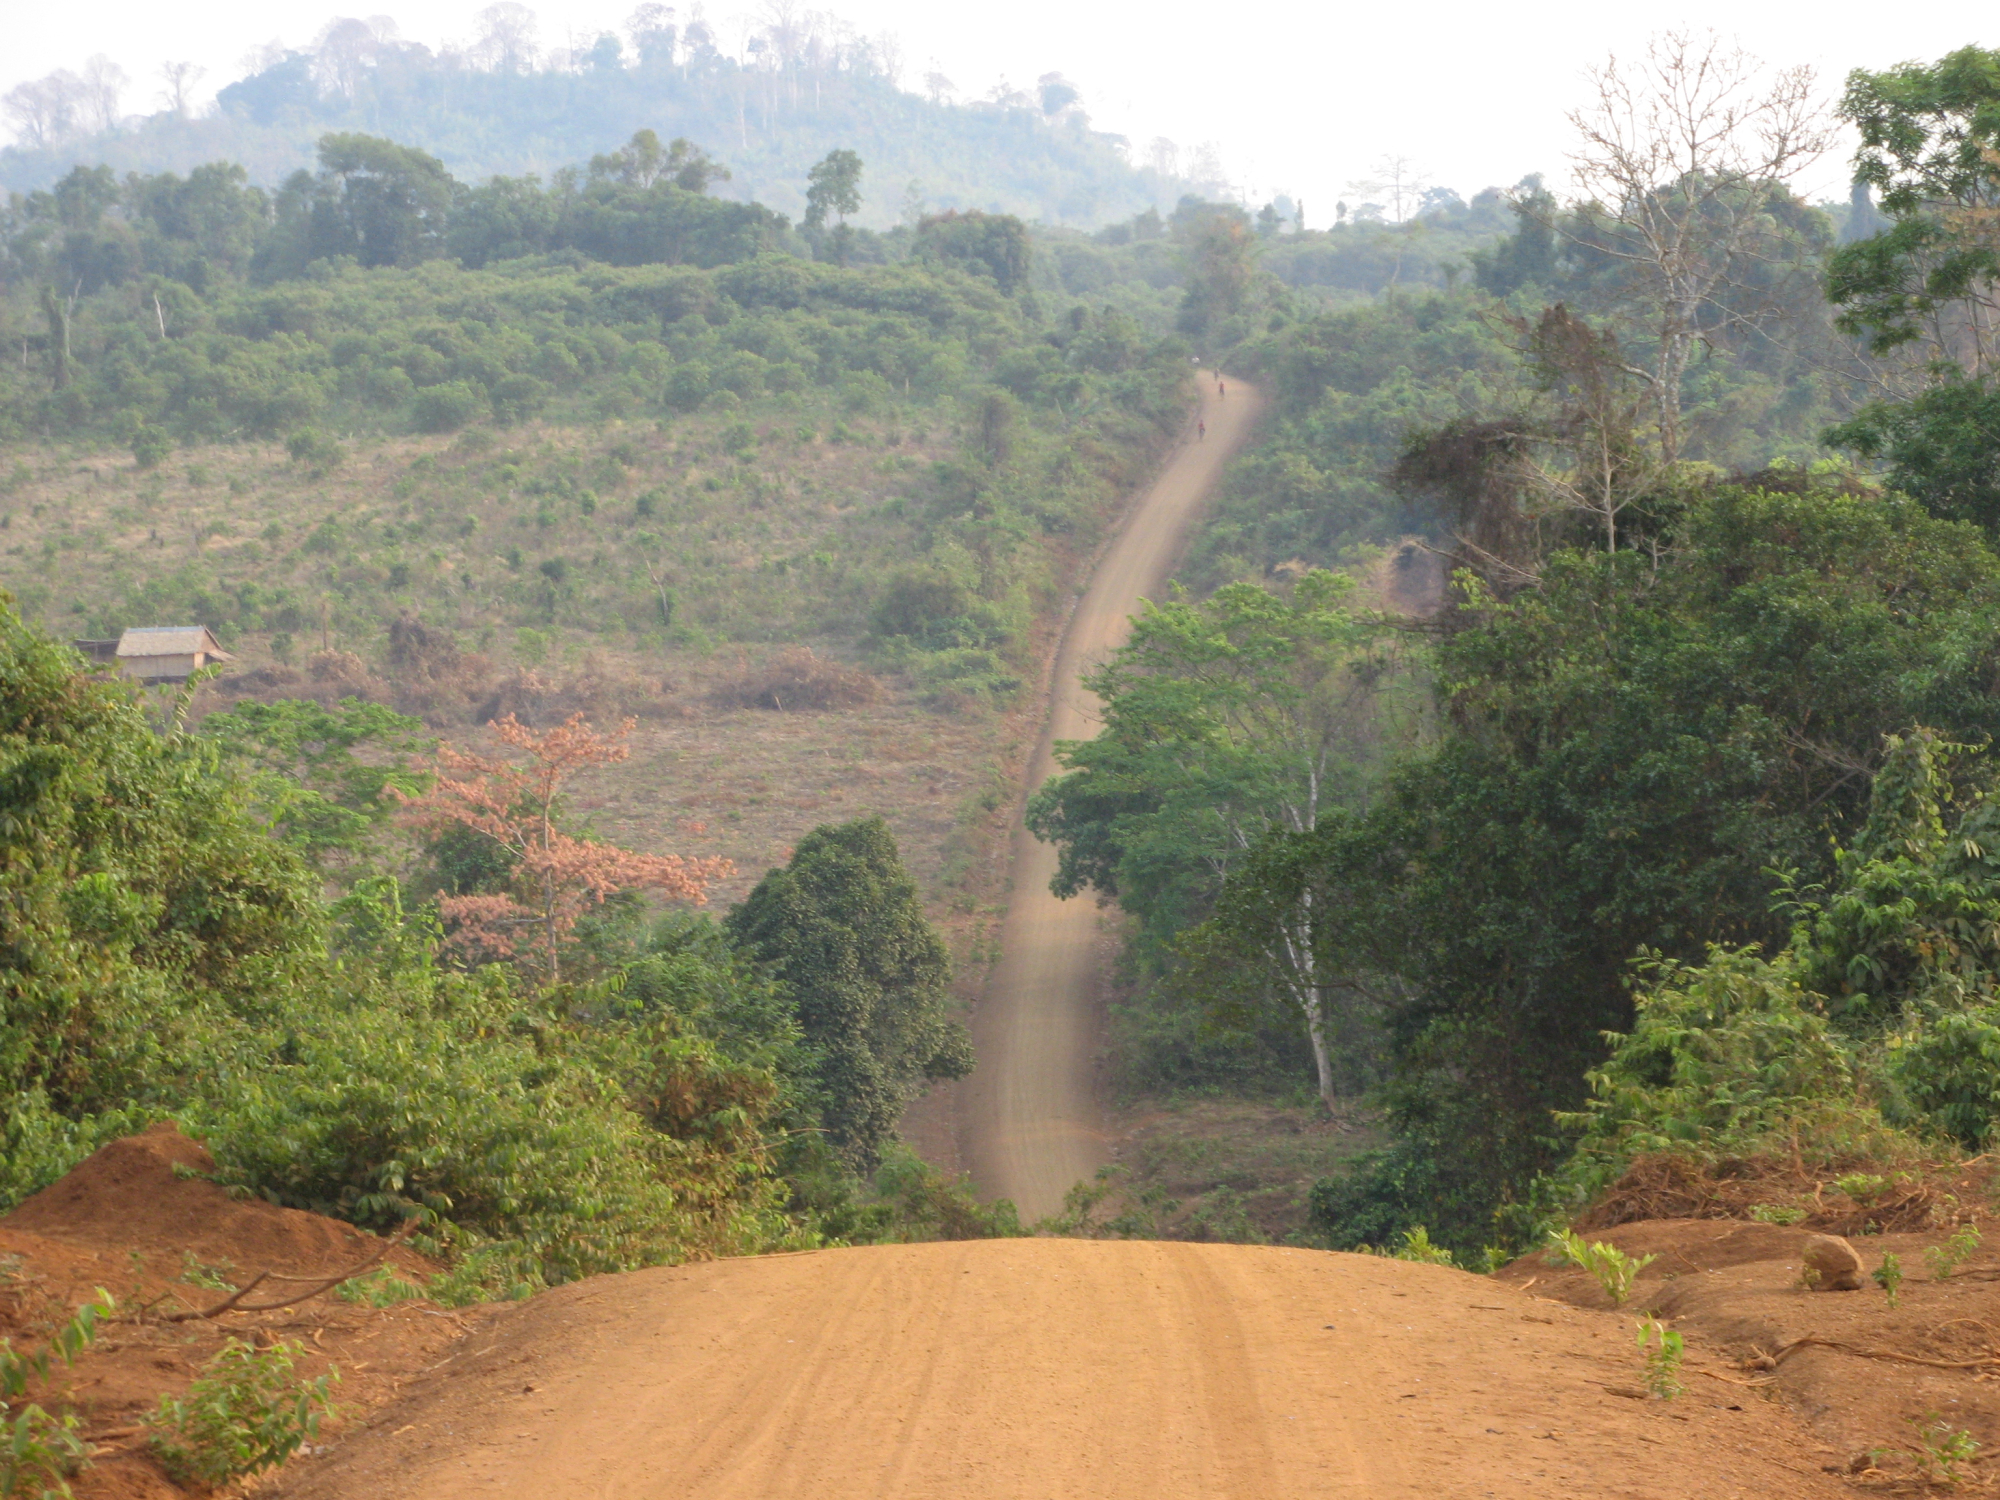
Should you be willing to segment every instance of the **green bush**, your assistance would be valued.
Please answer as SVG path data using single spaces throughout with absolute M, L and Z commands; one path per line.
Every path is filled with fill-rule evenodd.
M 150 1446 L 170 1476 L 182 1483 L 214 1488 L 282 1463 L 315 1433 L 331 1406 L 331 1387 L 338 1375 L 326 1374 L 306 1382 L 293 1374 L 304 1345 L 284 1340 L 261 1350 L 232 1337 L 204 1367 L 184 1399 L 165 1395 L 146 1419 Z
M 15 1408 L 32 1380 L 47 1380 L 56 1361 L 69 1365 L 96 1339 L 99 1315 L 116 1309 L 111 1296 L 100 1289 L 95 1302 L 88 1304 L 56 1329 L 45 1349 L 31 1355 L 18 1354 L 8 1340 L 0 1339 L 0 1500 L 67 1500 L 71 1493 L 67 1480 L 87 1462 L 92 1449 L 78 1436 L 79 1420 L 67 1411 L 58 1417 L 33 1403 Z
M 489 1285 L 497 1289 L 554 1284 L 601 1272 L 762 1247 L 785 1233 L 775 1211 L 776 1188 L 758 1162 L 757 1124 L 773 1100 L 767 1073 L 731 1067 L 698 1041 L 648 1047 L 641 1032 L 583 1033 L 566 1040 L 554 1018 L 519 1011 L 504 985 L 447 981 L 425 1012 L 407 1018 L 376 1008 L 301 1026 L 286 1043 L 283 1057 L 242 1076 L 204 1107 L 199 1123 L 218 1162 L 218 1180 L 251 1188 L 273 1201 L 387 1230 L 414 1213 L 426 1219 L 425 1242 L 450 1255 L 479 1250 Z M 748 1135 L 720 1142 L 702 1138 L 693 1121 L 646 1118 L 634 1100 L 693 1089 L 704 1072 L 721 1075 L 706 1088 L 735 1095 Z
M 452 381 L 419 390 L 411 404 L 411 421 L 419 431 L 430 433 L 454 432 L 470 424 L 489 403 L 467 382 Z
M 132 438 L 130 445 L 137 466 L 142 469 L 152 469 L 169 456 L 173 448 L 172 438 L 167 432 L 156 426 L 146 424 L 139 427 Z

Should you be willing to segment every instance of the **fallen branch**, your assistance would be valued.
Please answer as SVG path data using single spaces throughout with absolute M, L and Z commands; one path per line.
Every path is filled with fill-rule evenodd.
M 1972 1360 L 1942 1360 L 1887 1350 L 1870 1349 L 1813 1335 L 1807 1335 L 1787 1343 L 1771 1354 L 1760 1353 L 1745 1363 L 1747 1369 L 1774 1370 L 1792 1354 L 1803 1348 L 1820 1347 L 1864 1358 L 1951 1370 L 2000 1368 L 2000 1352 L 1994 1352 Z
M 1695 1369 L 1693 1372 L 1721 1382 L 1748 1388 L 1762 1388 L 1775 1383 L 1774 1379 L 1745 1379 L 1705 1369 Z
M 256 1312 L 280 1309 L 306 1301 L 370 1270 L 414 1231 L 419 1220 L 412 1218 L 406 1220 L 393 1236 L 385 1241 L 368 1257 L 350 1269 L 308 1285 L 308 1290 L 274 1301 L 250 1303 L 243 1300 L 266 1280 L 277 1279 L 297 1282 L 302 1278 L 279 1277 L 267 1270 L 260 1273 L 222 1302 L 206 1309 L 191 1309 L 164 1314 L 159 1321 L 171 1323 L 212 1319 L 233 1311 Z

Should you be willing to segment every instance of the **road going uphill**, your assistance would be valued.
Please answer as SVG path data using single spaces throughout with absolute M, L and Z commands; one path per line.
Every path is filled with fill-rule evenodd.
M 1820 1472 L 1826 1457 L 1778 1404 L 1750 1398 L 1742 1378 L 1690 1355 L 1690 1394 L 1672 1403 L 1646 1398 L 1629 1314 L 1584 1311 L 1450 1268 L 1278 1247 L 1028 1239 L 858 1248 L 737 1259 L 594 1278 L 476 1318 L 457 1348 L 391 1404 L 263 1493 L 291 1500 L 1235 1500 L 1543 1500 L 1554 1495 L 1666 1500 L 1826 1500 L 1848 1492 Z M 980 1063 L 966 1129 L 979 1184 L 1038 1217 L 1105 1159 L 1091 1078 L 1099 931 L 1094 902 L 1050 897 L 1053 852 L 1020 834 L 1000 964 L 977 1021 Z M 1107 551 L 1058 653 L 1051 719 L 1034 768 L 1035 782 L 1053 772 L 1049 741 L 1094 733 L 1092 705 L 1076 677 L 1122 641 L 1128 615 L 1165 581 L 1191 518 L 1256 417 L 1256 393 L 1233 382 L 1225 400 L 1206 376 L 1200 420 Z
M 1011 895 L 1000 938 L 1000 958 L 974 1020 L 978 1067 L 964 1090 L 966 1156 L 982 1195 L 1012 1198 L 1027 1223 L 1060 1209 L 1067 1190 L 1108 1159 L 1091 1067 L 1099 1005 L 1099 912 L 1090 895 L 1060 901 L 1048 891 L 1057 863 L 1056 851 L 1020 827 L 1013 838 Z M 1096 699 L 1079 685 L 1079 675 L 1105 660 L 1126 639 L 1129 617 L 1162 589 L 1181 551 L 1191 521 L 1213 488 L 1225 462 L 1248 436 L 1261 404 L 1256 389 L 1230 379 L 1225 395 L 1212 374 L 1203 373 L 1200 411 L 1155 482 L 1135 506 L 1105 553 L 1070 621 L 1054 664 L 1049 718 L 1026 783 L 1031 790 L 1056 772 L 1053 741 L 1090 738 L 1097 732 Z

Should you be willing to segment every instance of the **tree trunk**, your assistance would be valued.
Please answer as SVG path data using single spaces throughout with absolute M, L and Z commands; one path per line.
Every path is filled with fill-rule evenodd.
M 1316 1069 L 1318 1092 L 1324 1103 L 1331 1109 L 1335 1101 L 1330 1056 L 1325 1033 L 1322 993 L 1318 986 L 1312 986 L 1308 991 L 1306 1021 Z

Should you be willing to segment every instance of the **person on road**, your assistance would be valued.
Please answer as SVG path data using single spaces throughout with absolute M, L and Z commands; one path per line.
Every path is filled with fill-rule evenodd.
M 1219 399 L 1226 399 L 1226 383 L 1218 376 L 1217 386 Z
M 1198 420 L 1198 441 L 1205 440 L 1205 421 Z

